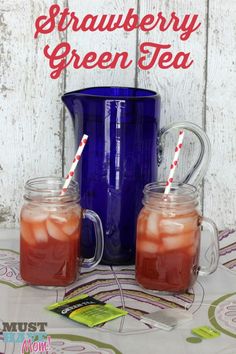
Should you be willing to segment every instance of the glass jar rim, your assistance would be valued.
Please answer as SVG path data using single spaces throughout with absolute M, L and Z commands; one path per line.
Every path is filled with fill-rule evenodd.
M 77 181 L 72 180 L 69 185 L 66 192 L 62 195 L 62 189 L 65 182 L 65 179 L 61 177 L 51 176 L 46 176 L 44 177 L 40 177 L 32 178 L 26 181 L 25 186 L 25 190 L 24 199 L 31 201 L 43 202 L 55 203 L 76 202 L 80 200 L 79 192 L 79 185 Z
M 171 184 L 170 194 L 172 194 L 172 192 L 179 189 L 185 194 L 197 194 L 197 188 L 191 184 L 174 182 Z M 162 182 L 153 182 L 146 184 L 143 191 L 146 192 L 151 192 L 164 195 L 163 194 L 166 186 L 166 182 L 160 181 Z
M 198 195 L 197 188 L 193 185 L 182 183 L 172 183 L 170 193 L 165 195 L 164 192 L 166 186 L 166 182 L 153 182 L 146 185 L 143 190 L 144 195 L 143 202 L 144 205 L 149 205 L 150 207 L 163 209 L 167 207 L 175 209 L 179 207 L 182 209 L 186 209 L 191 206 L 191 208 L 198 205 L 198 199 L 197 201 Z

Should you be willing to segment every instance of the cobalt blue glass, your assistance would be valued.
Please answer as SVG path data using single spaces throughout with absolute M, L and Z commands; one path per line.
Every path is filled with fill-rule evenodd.
M 154 91 L 137 88 L 121 87 L 93 87 L 67 93 L 61 98 L 72 116 L 77 147 L 83 134 L 87 134 L 89 137 L 76 173 L 76 178 L 80 184 L 81 202 L 82 207 L 94 210 L 101 218 L 104 230 L 105 245 L 102 263 L 111 265 L 134 264 L 135 256 L 136 221 L 139 212 L 142 206 L 142 191 L 146 184 L 157 180 L 157 156 L 160 110 L 160 96 Z M 82 253 L 85 258 L 92 256 L 95 240 L 91 225 L 84 223 L 82 234 Z

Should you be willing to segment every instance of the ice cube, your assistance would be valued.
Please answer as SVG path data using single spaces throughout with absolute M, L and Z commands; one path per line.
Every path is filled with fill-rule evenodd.
M 160 218 L 157 212 L 150 212 L 147 219 L 146 232 L 147 237 L 156 237 L 158 235 L 159 231 L 159 220 Z
M 76 218 L 72 218 L 74 219 L 68 221 L 62 228 L 63 232 L 67 234 L 68 235 L 72 235 L 78 228 L 80 220 L 77 216 Z
M 49 217 L 46 222 L 46 225 L 48 233 L 51 237 L 57 240 L 62 241 L 67 241 L 68 239 L 68 238 L 63 232 L 59 226 L 52 222 L 52 221 Z
M 146 241 L 143 241 L 139 242 L 137 246 L 139 251 L 142 252 L 154 254 L 158 252 L 158 244 L 153 242 Z
M 177 235 L 175 236 L 170 236 L 163 238 L 163 244 L 166 250 L 173 250 L 178 249 L 183 247 L 182 244 L 181 236 L 177 236 Z
M 25 207 L 22 209 L 21 216 L 23 220 L 33 223 L 31 222 L 42 222 L 46 220 L 48 216 L 48 213 L 44 210 L 42 208 L 36 207 Z
M 53 222 L 59 223 L 63 223 L 67 222 L 67 219 L 65 217 L 55 214 L 50 214 L 50 218 L 51 218 Z
M 162 238 L 163 245 L 165 249 L 165 250 L 169 251 L 170 250 L 180 250 L 183 248 L 189 247 L 189 246 L 193 245 L 194 241 L 194 233 L 181 233 L 183 234 L 179 234 L 171 236 L 166 236 Z
M 196 214 L 192 214 L 192 216 L 179 218 L 176 218 L 176 222 L 180 224 L 182 224 L 184 232 L 189 231 L 187 232 L 194 230 L 198 227 L 198 215 Z
M 21 235 L 27 243 L 33 246 L 36 245 L 36 241 L 34 237 L 33 233 L 29 224 L 23 221 L 21 221 L 20 230 Z
M 177 220 L 174 218 L 165 218 L 167 219 L 162 219 L 160 222 L 160 231 L 161 233 L 170 234 L 172 235 L 177 234 L 183 231 L 184 227 L 182 223 L 181 223 Z
M 142 210 L 139 215 L 138 217 L 137 224 L 137 232 L 142 235 L 146 232 L 146 224 L 147 216 L 148 214 Z
M 47 231 L 44 224 L 41 223 L 39 224 L 32 225 L 35 238 L 36 242 L 40 242 L 39 243 L 43 242 L 47 242 L 48 240 L 48 236 Z

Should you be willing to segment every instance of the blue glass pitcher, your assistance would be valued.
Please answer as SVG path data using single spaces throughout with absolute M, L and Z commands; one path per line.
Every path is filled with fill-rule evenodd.
M 165 136 L 173 128 L 183 128 L 192 131 L 198 138 L 201 144 L 201 152 L 195 164 L 184 179 L 184 183 L 192 181 L 196 186 L 204 175 L 209 161 L 210 151 L 209 139 L 201 128 L 191 123 L 186 122 L 173 124 L 159 131 L 160 117 L 160 96 L 154 91 L 139 88 L 119 87 L 92 87 L 64 94 L 62 99 L 69 111 L 73 120 L 75 135 L 75 142 L 77 147 L 83 134 L 87 134 L 89 138 L 75 177 L 79 181 L 82 207 L 94 210 L 101 218 L 104 230 L 105 244 L 102 263 L 112 265 L 133 264 L 135 259 L 135 241 L 137 216 L 142 206 L 142 193 L 144 186 L 148 183 L 157 181 L 158 163 L 161 158 Z M 82 255 L 87 258 L 92 256 L 95 243 L 95 238 L 90 224 L 84 223 L 82 235 Z

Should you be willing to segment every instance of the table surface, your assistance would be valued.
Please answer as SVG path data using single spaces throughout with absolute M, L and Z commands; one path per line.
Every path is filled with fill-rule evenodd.
M 19 273 L 19 230 L 0 230 L 0 354 L 21 353 L 22 336 L 5 338 L 1 328 L 3 322 L 46 322 L 46 334 L 51 337 L 49 354 L 64 353 L 105 354 L 122 353 L 126 354 L 153 353 L 163 354 L 170 353 L 181 354 L 185 353 L 200 354 L 236 354 L 236 232 L 224 232 L 220 234 L 220 265 L 215 273 L 206 277 L 200 277 L 189 293 L 173 296 L 159 296 L 140 288 L 135 282 L 133 266 L 114 267 L 106 266 L 99 266 L 92 270 L 82 272 L 78 280 L 70 286 L 65 288 L 46 290 L 26 285 L 22 280 Z M 46 309 L 48 305 L 68 297 L 72 297 L 83 293 L 93 296 L 100 300 L 111 303 L 128 311 L 128 315 L 111 321 L 100 327 L 88 328 L 51 312 Z M 146 325 L 140 321 L 140 315 L 171 307 L 176 307 L 188 310 L 193 315 L 193 319 L 178 326 L 171 331 L 166 331 Z M 205 325 L 210 326 L 220 332 L 220 336 L 212 339 L 204 339 L 197 343 L 192 343 L 186 340 L 195 336 L 190 332 L 194 328 Z M 27 338 L 28 332 L 24 332 L 22 337 Z

